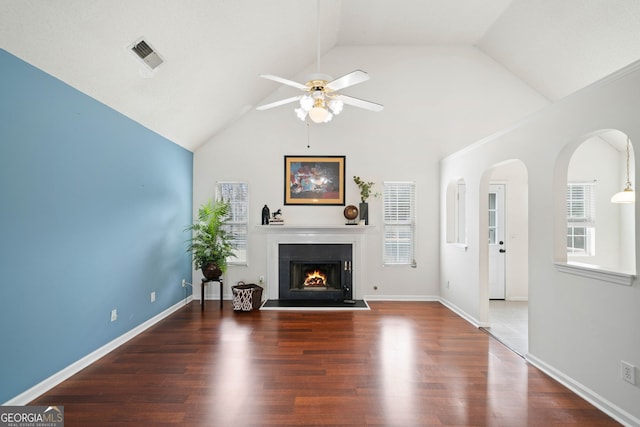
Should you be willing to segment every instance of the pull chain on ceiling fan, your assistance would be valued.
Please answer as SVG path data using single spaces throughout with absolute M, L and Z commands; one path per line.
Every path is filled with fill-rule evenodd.
M 330 121 L 334 115 L 339 115 L 345 104 L 377 112 L 383 110 L 383 105 L 341 94 L 338 91 L 368 80 L 370 75 L 360 69 L 335 79 L 320 73 L 320 0 L 317 0 L 317 44 L 316 73 L 310 76 L 308 81 L 303 84 L 273 75 L 266 74 L 260 75 L 260 77 L 278 82 L 302 90 L 304 94 L 277 101 L 257 107 L 257 110 L 264 110 L 299 101 L 299 107 L 294 110 L 298 118 L 304 121 L 309 117 L 314 123 L 325 123 Z

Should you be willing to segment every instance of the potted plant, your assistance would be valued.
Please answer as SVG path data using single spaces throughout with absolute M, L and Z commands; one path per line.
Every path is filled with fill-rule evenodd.
M 210 201 L 200 206 L 198 213 L 198 220 L 184 230 L 192 232 L 192 237 L 189 241 L 187 251 L 192 253 L 195 269 L 201 269 L 205 278 L 209 280 L 218 280 L 227 268 L 227 258 L 235 255 L 232 236 L 225 226 L 229 218 L 230 206 L 228 202 L 223 200 Z
M 353 179 L 359 189 L 361 202 L 359 206 L 360 216 L 360 220 L 364 220 L 366 225 L 368 225 L 368 205 L 367 201 L 369 197 L 378 197 L 380 193 L 373 193 L 371 192 L 375 182 L 368 182 L 364 181 L 358 176 L 354 176 Z

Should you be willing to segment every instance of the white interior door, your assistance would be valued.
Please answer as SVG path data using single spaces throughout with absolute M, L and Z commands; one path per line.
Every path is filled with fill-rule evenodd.
M 488 251 L 489 265 L 489 299 L 505 299 L 506 295 L 506 280 L 505 276 L 506 256 L 505 233 L 505 184 L 491 184 L 489 187 L 489 209 L 488 213 L 489 219 Z

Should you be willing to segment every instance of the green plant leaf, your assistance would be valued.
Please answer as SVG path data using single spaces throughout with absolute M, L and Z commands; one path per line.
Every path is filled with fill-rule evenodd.
M 185 228 L 185 232 L 192 232 L 192 237 L 188 241 L 187 252 L 192 253 L 195 268 L 201 268 L 211 262 L 215 262 L 224 273 L 227 267 L 227 258 L 235 256 L 232 234 L 228 232 L 225 228 L 230 216 L 230 207 L 229 203 L 223 200 L 209 201 L 205 204 L 201 205 L 198 211 L 198 220 Z

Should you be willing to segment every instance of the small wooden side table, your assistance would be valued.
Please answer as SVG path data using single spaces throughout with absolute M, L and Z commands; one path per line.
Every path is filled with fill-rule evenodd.
M 220 290 L 220 308 L 222 311 L 223 305 L 223 280 L 221 276 L 219 279 L 215 280 L 211 280 L 204 278 L 201 279 L 202 283 L 201 284 L 201 310 L 204 311 L 205 297 L 205 285 L 211 282 L 217 281 L 219 282 Z

